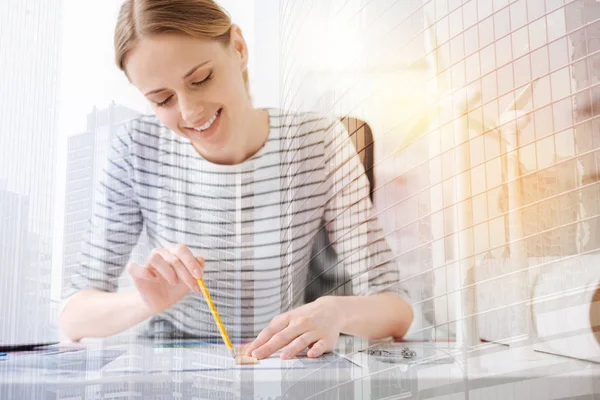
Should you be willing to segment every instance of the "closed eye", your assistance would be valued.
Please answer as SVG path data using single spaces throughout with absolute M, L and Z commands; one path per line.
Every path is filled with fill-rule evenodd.
M 192 82 L 192 85 L 197 86 L 202 86 L 206 84 L 211 80 L 213 76 L 213 72 L 211 70 L 211 72 L 204 80 L 195 82 Z
M 156 105 L 157 107 L 161 107 L 167 105 L 169 102 L 173 97 L 173 95 L 170 96 L 162 102 L 158 103 L 156 103 Z
M 211 73 L 204 79 L 202 81 L 192 82 L 192 85 L 197 87 L 202 86 L 206 84 L 212 79 L 213 75 L 212 70 Z M 172 100 L 173 96 L 173 94 L 166 99 L 162 102 L 158 103 L 155 103 L 157 107 L 162 107 L 166 105 Z

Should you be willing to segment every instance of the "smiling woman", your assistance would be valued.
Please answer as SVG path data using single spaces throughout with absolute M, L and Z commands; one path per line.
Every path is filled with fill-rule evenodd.
M 61 326 L 71 339 L 114 334 L 149 319 L 148 335 L 220 337 L 209 310 L 203 300 L 196 280 L 203 277 L 229 335 L 234 339 L 256 339 L 246 347 L 247 353 L 261 359 L 285 347 L 281 357 L 292 357 L 308 348 L 311 358 L 333 349 L 341 332 L 373 338 L 404 335 L 412 321 L 412 310 L 399 283 L 399 273 L 369 198 L 369 181 L 347 131 L 337 119 L 318 114 L 255 108 L 249 95 L 247 74 L 248 50 L 242 32 L 213 0 L 128 0 L 122 7 L 115 33 L 116 61 L 132 83 L 151 103 L 155 114 L 134 119 L 114 139 L 88 236 L 84 242 L 78 270 L 71 280 L 71 296 L 61 314 Z M 327 268 L 349 277 L 354 296 L 340 297 L 326 296 L 304 305 L 312 240 L 325 228 L 340 262 Z M 138 290 L 130 293 L 112 293 L 144 226 L 154 249 L 143 266 L 132 262 L 126 266 Z

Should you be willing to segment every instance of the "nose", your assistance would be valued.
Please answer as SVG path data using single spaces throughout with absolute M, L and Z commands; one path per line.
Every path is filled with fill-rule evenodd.
M 179 103 L 180 105 L 180 110 L 182 118 L 188 126 L 194 126 L 202 120 L 205 107 L 195 102 L 190 99 L 180 99 Z

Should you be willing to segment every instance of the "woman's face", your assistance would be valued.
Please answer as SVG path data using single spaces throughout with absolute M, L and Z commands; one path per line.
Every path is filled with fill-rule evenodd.
M 251 108 L 251 103 L 245 87 L 242 73 L 247 67 L 247 49 L 239 28 L 235 27 L 232 30 L 232 39 L 229 47 L 215 40 L 200 39 L 178 34 L 163 34 L 142 38 L 129 53 L 125 61 L 125 70 L 131 82 L 142 92 L 152 105 L 156 115 L 163 124 L 176 133 L 191 140 L 194 146 L 203 156 L 218 159 L 224 159 L 228 153 L 238 153 L 240 146 L 246 145 L 247 139 L 235 136 L 244 131 L 242 122 Z

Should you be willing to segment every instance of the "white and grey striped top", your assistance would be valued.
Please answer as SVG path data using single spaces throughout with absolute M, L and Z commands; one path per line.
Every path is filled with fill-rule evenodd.
M 253 338 L 276 315 L 303 304 L 312 240 L 322 226 L 322 218 L 340 263 L 324 266 L 322 273 L 349 278 L 353 294 L 362 295 L 388 290 L 404 296 L 406 292 L 399 287 L 399 272 L 374 213 L 364 169 L 346 130 L 339 121 L 311 113 L 289 113 L 279 110 L 270 110 L 270 132 L 267 142 L 254 156 L 238 165 L 216 165 L 200 156 L 188 140 L 177 135 L 162 125 L 155 116 L 144 116 L 128 122 L 112 143 L 107 164 L 94 206 L 90 229 L 84 240 L 77 270 L 73 275 L 67 296 L 87 287 L 115 292 L 118 280 L 145 225 L 152 247 L 166 247 L 167 243 L 185 244 L 197 255 L 206 259 L 205 281 L 228 332 L 234 338 Z M 203 298 L 191 291 L 184 299 L 150 321 L 148 335 L 165 332 L 171 335 L 218 337 L 218 332 Z

